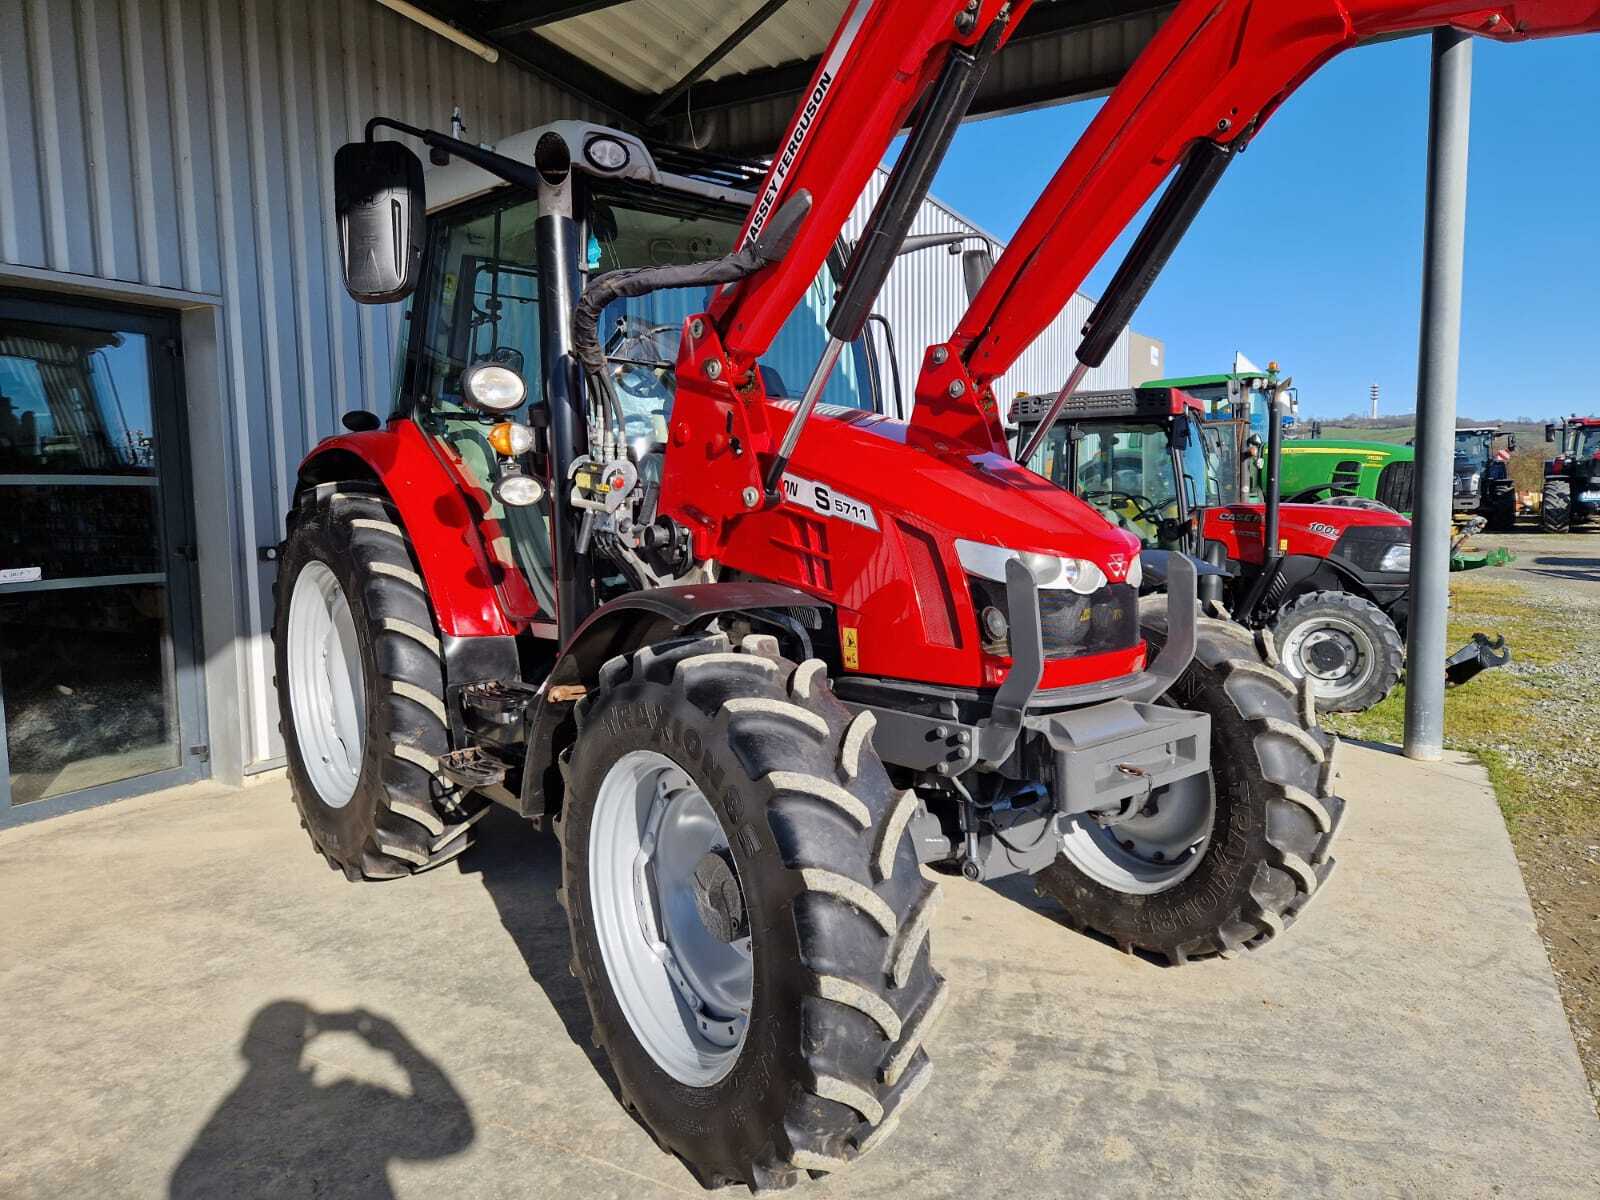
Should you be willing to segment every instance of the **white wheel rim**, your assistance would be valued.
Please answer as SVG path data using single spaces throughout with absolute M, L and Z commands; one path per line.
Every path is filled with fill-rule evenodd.
M 1355 694 L 1367 685 L 1377 668 L 1377 657 L 1369 634 L 1356 623 L 1338 616 L 1328 615 L 1309 619 L 1291 629 L 1280 650 L 1280 657 L 1288 674 L 1297 680 L 1310 677 L 1314 696 L 1320 699 L 1339 700 Z
M 337 578 L 325 562 L 309 561 L 296 578 L 290 602 L 286 634 L 287 683 L 294 729 L 304 768 L 320 800 L 330 808 L 342 808 L 352 800 L 361 774 L 366 726 L 364 674 L 352 610 Z
M 1153 895 L 1175 887 L 1195 871 L 1207 851 L 1215 818 L 1214 790 L 1209 774 L 1198 774 L 1156 790 L 1142 813 L 1116 825 L 1103 825 L 1090 814 L 1078 814 L 1067 821 L 1060 839 L 1064 856 L 1092 880 L 1115 891 L 1132 895 Z
M 749 933 L 724 941 L 707 926 L 696 891 L 695 869 L 713 855 L 728 862 L 728 840 L 713 809 L 688 774 L 669 759 L 654 751 L 633 751 L 616 761 L 600 784 L 590 825 L 588 853 L 590 899 L 597 939 L 612 990 L 636 1038 L 661 1069 L 688 1087 L 707 1087 L 725 1076 L 738 1058 L 746 1036 L 753 991 L 753 958 Z M 730 867 L 739 912 L 746 912 L 743 887 Z

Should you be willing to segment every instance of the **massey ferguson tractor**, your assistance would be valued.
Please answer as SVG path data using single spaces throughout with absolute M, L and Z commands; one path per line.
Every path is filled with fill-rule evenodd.
M 1564 421 L 1547 425 L 1545 432 L 1546 442 L 1557 444 L 1558 454 L 1554 459 L 1546 461 L 1540 521 L 1543 532 L 1564 533 L 1593 516 L 1600 515 L 1600 417 L 1584 417 L 1572 416 Z
M 881 1143 L 931 1076 L 926 1041 L 947 994 L 927 948 L 937 890 L 922 865 L 978 881 L 1031 872 L 1078 924 L 1177 963 L 1253 949 L 1280 937 L 1325 883 L 1343 806 L 1333 792 L 1333 739 L 1306 720 L 1297 691 L 1227 625 L 1198 616 L 1194 563 L 1171 556 L 1166 601 L 1142 612 L 1140 541 L 1012 459 L 992 388 L 1163 179 L 1176 175 L 1094 318 L 1061 402 L 1110 346 L 1224 168 L 1302 77 L 1347 46 L 1451 19 L 1451 5 L 1392 0 L 1184 0 L 1080 140 L 947 341 L 928 349 L 909 422 L 876 415 L 872 357 L 859 336 L 889 265 L 987 66 L 1029 6 L 1024 0 L 852 0 L 776 155 L 763 175 L 580 122 L 549 125 L 487 149 L 380 116 L 335 161 L 337 221 L 346 288 L 361 303 L 411 302 L 396 405 L 386 422 L 355 413 L 303 463 L 277 580 L 276 665 L 290 780 L 313 844 L 351 880 L 405 877 L 455 858 L 492 805 L 512 809 L 560 838 L 573 967 L 626 1105 L 704 1183 L 778 1187 L 846 1167 Z M 1508 40 L 1600 26 L 1593 4 L 1550 1 L 1460 10 L 1472 27 Z M 848 259 L 836 251 L 841 225 L 892 140 L 911 125 L 889 181 Z M 451 162 L 426 182 L 414 152 L 381 132 L 408 134 Z

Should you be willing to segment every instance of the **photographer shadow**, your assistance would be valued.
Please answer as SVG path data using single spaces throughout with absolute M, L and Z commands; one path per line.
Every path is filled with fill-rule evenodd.
M 432 1161 L 460 1153 L 473 1143 L 475 1132 L 469 1107 L 442 1069 L 408 1040 L 390 1020 L 361 1010 L 321 1014 L 300 1000 L 279 1000 L 262 1007 L 252 1021 L 240 1048 L 248 1067 L 242 1080 L 218 1106 L 172 1173 L 168 1193 L 172 1200 L 305 1196 L 381 1200 L 395 1196 L 387 1174 L 390 1161 Z M 320 1034 L 353 1033 L 374 1049 L 388 1054 L 407 1080 L 409 1095 L 382 1085 L 346 1077 L 319 1084 L 313 1076 L 320 1061 L 306 1049 Z

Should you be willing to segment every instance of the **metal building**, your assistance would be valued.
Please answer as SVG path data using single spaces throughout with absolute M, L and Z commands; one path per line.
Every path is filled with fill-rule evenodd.
M 298 458 L 351 408 L 387 412 L 401 313 L 351 304 L 338 282 L 331 228 L 333 151 L 378 111 L 439 127 L 459 103 L 472 138 L 486 141 L 566 116 L 649 126 L 647 107 L 669 97 L 661 72 L 626 83 L 613 41 L 620 18 L 688 23 L 701 42 L 643 41 L 687 63 L 733 19 L 712 4 L 482 3 L 422 7 L 483 22 L 522 13 L 510 34 L 482 24 L 485 58 L 370 0 L 0 0 L 0 276 L 0 500 L 9 510 L 0 544 L 0 824 L 206 776 L 232 781 L 281 761 L 270 632 L 274 562 Z M 997 68 L 984 111 L 1109 88 L 1169 5 L 1040 3 L 1033 11 L 1050 15 Z M 714 109 L 728 146 L 750 147 L 776 136 L 815 50 L 801 33 L 799 54 L 779 36 L 702 75 L 678 97 L 695 108 L 660 115 L 671 135 Z M 949 331 L 964 301 L 958 261 L 936 249 L 903 260 L 879 307 L 894 329 L 905 388 L 912 387 L 922 347 Z M 1077 300 L 1006 381 L 1007 388 L 1041 390 L 1059 385 L 1086 310 Z M 607 43 L 593 34 L 596 66 L 582 63 L 583 26 L 603 8 L 615 9 Z M 818 0 L 792 10 L 827 34 L 845 0 Z M 965 228 L 959 216 L 930 203 L 919 229 Z M 1126 382 L 1127 354 L 1116 355 L 1099 378 L 1105 386 Z

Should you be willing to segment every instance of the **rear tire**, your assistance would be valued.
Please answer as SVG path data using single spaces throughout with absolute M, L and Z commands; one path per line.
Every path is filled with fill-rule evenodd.
M 1517 504 L 1515 490 L 1506 489 L 1491 496 L 1487 518 L 1487 530 L 1494 532 L 1514 532 L 1516 524 Z
M 563 891 L 574 949 L 573 966 L 588 999 L 596 1037 L 617 1075 L 623 1099 L 663 1147 L 680 1156 L 705 1186 L 785 1187 L 812 1173 L 840 1170 L 885 1138 L 932 1070 L 921 1041 L 942 1006 L 946 986 L 929 961 L 927 930 L 938 887 L 922 877 L 906 827 L 915 799 L 894 790 L 870 742 L 872 718 L 853 715 L 831 695 L 820 661 L 800 664 L 731 651 L 726 636 L 681 638 L 611 660 L 579 713 L 580 733 L 565 766 L 566 798 L 556 826 L 563 846 Z M 680 799 L 721 827 L 692 875 L 670 872 L 666 846 Z M 748 936 L 747 966 L 716 972 L 728 955 L 697 940 L 726 921 L 712 943 Z M 713 903 L 743 915 L 744 924 L 706 913 Z M 668 947 L 653 960 L 637 953 L 640 944 Z M 693 908 L 699 927 L 672 919 Z M 748 971 L 748 981 L 727 987 L 736 970 Z M 750 996 L 744 1015 L 727 1000 Z
M 1062 853 L 1038 878 L 1038 890 L 1063 905 L 1069 924 L 1101 933 L 1126 950 L 1139 949 L 1166 957 L 1173 964 L 1258 948 L 1285 931 L 1323 887 L 1335 863 L 1330 855 L 1345 803 L 1331 792 L 1337 739 L 1303 722 L 1294 686 L 1220 622 L 1200 618 L 1196 658 L 1166 698 L 1177 706 L 1211 715 L 1214 821 L 1198 864 L 1175 883 L 1154 893 L 1136 894 L 1099 883 Z M 1145 636 L 1158 645 L 1165 640 L 1165 625 L 1146 625 Z
M 1279 610 L 1272 623 L 1282 671 L 1297 684 L 1310 676 L 1318 712 L 1364 712 L 1382 701 L 1399 681 L 1404 665 L 1404 644 L 1393 621 L 1372 602 L 1346 591 L 1305 593 Z
M 1571 512 L 1570 486 L 1568 480 L 1547 478 L 1544 484 L 1540 518 L 1540 529 L 1546 533 L 1569 533 L 1572 524 Z
M 316 848 L 352 882 L 406 876 L 456 858 L 469 844 L 469 823 L 437 778 L 437 759 L 449 749 L 439 636 L 413 550 L 396 511 L 375 486 L 342 482 L 302 493 L 293 512 L 276 583 L 274 636 L 280 719 L 294 801 Z M 328 708 L 339 709 L 340 689 L 349 689 L 343 729 Z M 327 629 L 326 644 L 319 644 L 318 632 Z

